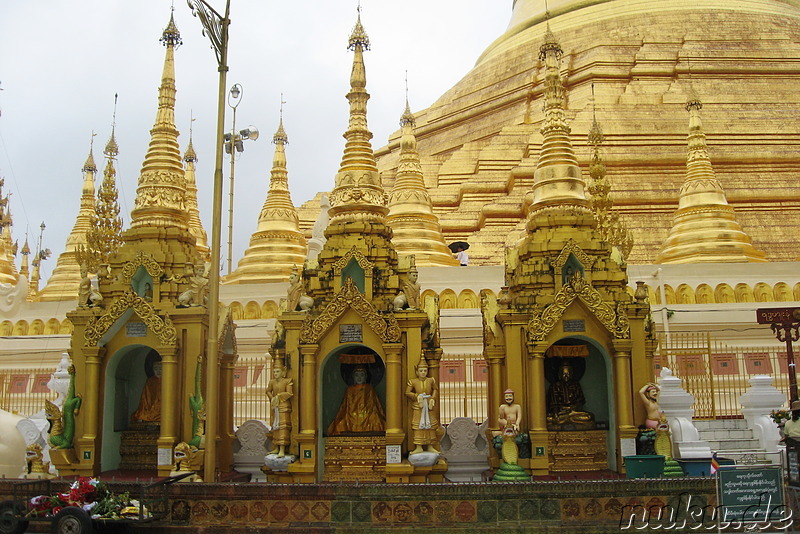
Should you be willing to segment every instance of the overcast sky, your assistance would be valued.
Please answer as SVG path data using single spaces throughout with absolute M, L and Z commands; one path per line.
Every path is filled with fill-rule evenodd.
M 33 248 L 42 222 L 46 224 L 44 243 L 55 255 L 43 265 L 43 283 L 49 275 L 77 216 L 82 180 L 81 169 L 88 153 L 92 130 L 95 134 L 94 153 L 100 183 L 105 162 L 102 151 L 110 135 L 115 92 L 120 94 L 115 118 L 119 150 L 117 182 L 125 228 L 129 225 L 137 182 L 155 116 L 165 49 L 158 41 L 170 15 L 171 0 L 27 0 L 4 3 L 0 34 L 0 177 L 4 177 L 14 219 L 13 236 L 22 244 L 27 230 Z M 349 78 L 352 55 L 345 46 L 356 17 L 357 0 L 232 0 L 229 85 L 240 83 L 245 91 L 237 112 L 237 130 L 255 124 L 263 135 L 256 141 L 245 141 L 245 151 L 236 162 L 234 269 L 248 243 L 266 195 L 274 145 L 270 142 L 279 120 L 280 94 L 284 93 L 284 124 L 289 137 L 287 154 L 292 200 L 296 206 L 333 187 L 344 144 L 342 134 L 347 126 Z M 506 29 L 511 13 L 511 0 L 363 0 L 362 21 L 370 37 L 372 50 L 366 54 L 369 126 L 374 134 L 373 148 L 383 146 L 397 126 L 404 107 L 404 76 L 408 69 L 411 110 L 425 109 L 469 71 L 482 51 Z M 199 204 L 205 229 L 210 232 L 217 85 L 216 57 L 184 0 L 175 0 L 175 19 L 184 43 L 176 52 L 176 119 L 182 152 L 188 142 L 191 113 L 198 166 Z M 226 160 L 222 259 L 226 258 L 228 167 Z M 224 9 L 224 0 L 209 0 L 219 10 Z M 226 130 L 231 128 L 231 116 L 228 108 Z

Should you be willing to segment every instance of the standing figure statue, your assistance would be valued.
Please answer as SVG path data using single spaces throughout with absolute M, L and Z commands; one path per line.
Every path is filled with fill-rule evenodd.
M 518 447 L 515 441 L 516 436 L 519 434 L 519 426 L 522 416 L 522 410 L 520 405 L 515 402 L 515 395 L 513 390 L 507 389 L 504 393 L 504 402 L 499 408 L 499 412 L 498 421 L 503 441 L 502 446 L 502 458 L 505 463 L 510 464 L 516 464 L 518 457 Z
M 439 440 L 438 434 L 440 427 L 438 419 L 433 411 L 438 397 L 438 386 L 435 379 L 428 376 L 428 367 L 424 356 L 416 368 L 416 377 L 408 381 L 405 394 L 411 401 L 412 418 L 411 422 L 413 441 L 415 448 L 408 454 L 412 455 L 424 452 L 423 445 L 427 452 L 439 453 L 436 447 Z
M 658 396 L 660 392 L 659 386 L 654 383 L 647 383 L 639 390 L 639 394 L 646 408 L 646 415 L 645 426 L 649 429 L 655 429 L 658 427 L 662 414 L 658 404 Z
M 271 437 L 274 448 L 269 454 L 275 454 L 279 457 L 284 457 L 286 446 L 290 444 L 290 435 L 292 427 L 291 419 L 293 390 L 294 385 L 292 379 L 286 377 L 286 368 L 281 360 L 276 360 L 273 369 L 273 377 L 269 383 L 266 394 L 270 400 L 270 405 L 273 416 L 272 423 Z

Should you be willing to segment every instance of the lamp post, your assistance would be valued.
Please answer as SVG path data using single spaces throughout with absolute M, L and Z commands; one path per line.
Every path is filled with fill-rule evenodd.
M 203 479 L 209 482 L 216 481 L 216 459 L 219 419 L 219 368 L 218 359 L 219 343 L 218 339 L 219 325 L 219 282 L 220 260 L 223 176 L 222 172 L 226 77 L 228 69 L 227 59 L 230 0 L 226 0 L 224 15 L 220 15 L 204 0 L 186 0 L 193 14 L 199 19 L 204 28 L 203 32 L 210 40 L 217 57 L 219 74 L 216 143 L 215 166 L 213 192 L 211 262 L 209 277 L 209 315 L 206 357 L 206 448 Z
M 224 136 L 224 144 L 225 152 L 230 155 L 229 200 L 228 250 L 227 261 L 227 274 L 230 275 L 232 270 L 232 249 L 234 218 L 234 183 L 236 152 L 242 153 L 244 149 L 243 140 L 247 139 L 254 140 L 258 139 L 258 130 L 253 126 L 238 132 L 236 130 L 236 114 L 237 108 L 243 97 L 243 89 L 239 83 L 232 85 L 228 93 L 228 104 L 232 111 L 232 131 Z

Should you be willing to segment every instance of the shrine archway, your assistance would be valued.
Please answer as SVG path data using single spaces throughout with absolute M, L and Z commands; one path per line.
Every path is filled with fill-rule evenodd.
M 119 469 L 121 460 L 122 433 L 130 428 L 131 415 L 137 410 L 148 378 L 157 373 L 153 364 L 161 360 L 159 353 L 148 345 L 134 344 L 119 349 L 108 359 L 104 375 L 101 468 L 102 471 Z

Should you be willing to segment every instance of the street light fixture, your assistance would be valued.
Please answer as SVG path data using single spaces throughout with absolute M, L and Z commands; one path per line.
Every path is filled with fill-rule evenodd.
M 222 168 L 226 77 L 228 69 L 227 59 L 230 0 L 226 0 L 224 15 L 221 15 L 211 7 L 206 0 L 186 0 L 193 14 L 199 19 L 203 27 L 203 34 L 208 37 L 217 57 L 219 74 L 215 166 L 212 211 L 212 229 L 211 262 L 209 277 L 209 314 L 206 365 L 206 450 L 203 474 L 203 479 L 209 482 L 216 481 L 216 456 L 219 420 L 219 366 L 218 362 L 219 342 L 219 283 L 223 177 Z
M 227 273 L 230 276 L 232 269 L 232 249 L 234 218 L 234 184 L 236 152 L 242 153 L 244 149 L 243 140 L 247 139 L 254 140 L 258 138 L 258 130 L 253 126 L 243 130 L 236 132 L 236 111 L 243 97 L 243 90 L 240 84 L 236 83 L 230 89 L 228 95 L 228 104 L 233 111 L 232 127 L 231 132 L 224 135 L 224 146 L 225 152 L 231 156 L 230 161 L 229 194 L 229 215 L 228 238 Z

